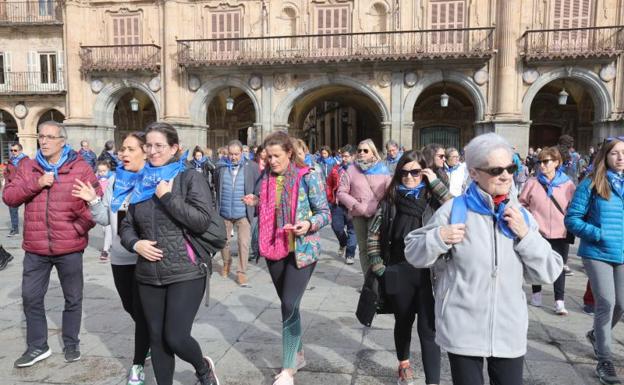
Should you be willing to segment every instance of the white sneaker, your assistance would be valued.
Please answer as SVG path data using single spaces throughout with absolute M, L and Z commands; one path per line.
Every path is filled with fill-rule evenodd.
M 536 292 L 538 293 L 533 293 L 531 296 L 530 304 L 533 306 L 537 307 L 541 307 L 542 305 L 542 293 L 540 292 Z
M 351 256 L 346 258 L 345 263 L 348 265 L 353 265 L 354 263 L 354 257 Z
M 564 265 L 563 268 L 563 270 L 566 276 L 573 276 L 574 274 L 574 272 L 568 267 L 570 266 Z
M 558 301 L 555 301 L 555 305 L 554 312 L 558 315 L 564 315 L 562 316 L 568 315 L 568 311 L 565 308 L 564 301 L 560 300 L 556 300 Z
M 282 370 L 279 374 L 275 376 L 275 380 L 273 384 L 274 385 L 294 385 L 294 377 L 289 374 L 286 370 Z

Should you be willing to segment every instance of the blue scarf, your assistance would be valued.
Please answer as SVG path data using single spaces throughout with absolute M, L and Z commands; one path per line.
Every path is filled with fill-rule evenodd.
M 314 159 L 312 155 L 308 153 L 308 154 L 305 155 L 304 162 L 308 167 L 314 167 Z
M 51 172 L 54 174 L 54 178 L 58 181 L 58 171 L 68 159 L 70 155 L 73 151 L 69 145 L 65 144 L 63 147 L 62 152 L 60 158 L 58 162 L 54 164 L 50 164 L 45 158 L 39 149 L 36 154 L 36 160 L 46 173 Z
M 565 183 L 571 179 L 564 172 L 560 166 L 556 171 L 555 175 L 552 180 L 553 181 L 548 181 L 546 176 L 540 172 L 537 173 L 537 179 L 543 186 L 547 187 L 547 193 L 548 197 L 551 197 L 553 193 L 553 189 Z
M 517 235 L 509 228 L 507 223 L 503 217 L 506 206 L 505 202 L 499 204 L 496 211 L 492 210 L 484 199 L 479 191 L 478 185 L 473 181 L 463 195 L 467 208 L 472 211 L 482 215 L 488 215 L 494 217 L 497 223 L 499 230 L 507 237 L 511 239 L 516 239 Z M 527 224 L 529 223 L 529 219 L 525 210 L 521 207 L 520 209 Z
M 389 164 L 393 164 L 398 163 L 398 162 L 403 155 L 403 152 L 398 152 L 396 157 L 394 157 L 394 158 L 389 155 L 387 157 L 387 161 Z
M 101 179 L 110 179 L 114 174 L 113 172 L 109 170 L 106 175 L 98 175 L 98 180 Z
M 613 189 L 620 197 L 624 197 L 624 174 L 619 174 L 611 170 L 607 170 L 607 177 Z
M 201 168 L 205 163 L 208 159 L 206 156 L 203 156 L 202 158 L 198 160 L 194 158 L 193 157 L 192 162 L 194 166 L 194 168 Z
M 117 212 L 127 198 L 132 192 L 135 186 L 142 178 L 142 169 L 138 172 L 131 172 L 120 167 L 116 169 L 115 181 L 113 188 L 113 194 L 110 207 L 113 212 Z
M 426 184 L 422 181 L 419 185 L 413 188 L 409 188 L 403 185 L 404 184 L 397 185 L 396 190 L 398 192 L 404 193 L 405 196 L 412 196 L 415 198 L 413 199 L 418 199 L 423 188 L 425 188 Z
M 135 204 L 151 199 L 155 193 L 157 185 L 163 180 L 168 181 L 172 181 L 178 174 L 186 169 L 185 163 L 188 155 L 188 150 L 177 160 L 163 166 L 156 167 L 146 164 L 142 171 L 140 181 L 136 184 L 131 196 L 130 203 Z
M 450 166 L 447 164 L 444 165 L 444 168 L 447 173 L 451 174 L 458 169 L 461 164 L 459 163 L 454 166 Z
M 347 170 L 347 169 L 352 163 L 352 162 L 345 164 L 342 162 L 340 162 L 339 165 L 343 170 Z
M 383 162 L 378 161 L 374 163 L 363 163 L 356 160 L 356 164 L 365 175 L 390 175 L 389 170 Z
M 23 153 L 18 154 L 20 155 L 15 156 L 11 156 L 9 159 L 11 163 L 14 167 L 18 167 L 18 165 L 21 160 L 22 159 L 26 157 L 27 156 Z

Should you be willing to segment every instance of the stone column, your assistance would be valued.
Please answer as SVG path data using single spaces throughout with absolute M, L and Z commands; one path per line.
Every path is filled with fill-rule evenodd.
M 20 145 L 21 143 L 23 147 L 23 151 L 28 157 L 34 158 L 35 154 L 37 150 L 37 132 L 27 132 L 29 133 L 18 131 L 17 135 L 19 139 Z
M 409 143 L 403 143 L 401 119 L 402 121 L 402 110 L 403 72 L 393 72 L 392 75 L 391 87 L 390 108 L 391 131 L 390 138 L 395 140 L 401 145 L 406 145 Z M 387 141 L 384 139 L 384 147 Z M 411 138 L 409 142 L 411 145 Z
M 390 140 L 391 136 L 391 132 L 392 122 L 384 121 L 385 122 L 381 122 L 382 130 L 382 146 L 383 146 Z

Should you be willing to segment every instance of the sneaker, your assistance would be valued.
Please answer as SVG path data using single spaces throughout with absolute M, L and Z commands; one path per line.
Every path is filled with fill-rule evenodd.
M 209 368 L 208 372 L 201 376 L 197 374 L 196 375 L 198 379 L 197 385 L 220 385 L 219 381 L 216 375 L 215 370 L 214 364 L 211 358 L 205 355 L 204 359 Z
M 304 353 L 303 349 L 302 351 L 298 352 L 296 356 L 296 370 L 298 371 L 302 369 L 306 366 L 306 362 L 304 354 Z
M 27 350 L 20 358 L 15 361 L 14 366 L 16 368 L 30 367 L 36 363 L 47 358 L 51 356 L 51 350 L 49 347 L 46 349 L 39 349 Z
M 533 293 L 531 296 L 530 304 L 533 306 L 537 307 L 541 307 L 542 305 L 542 293 L 540 292 L 536 292 L 538 293 Z
M 594 306 L 589 304 L 584 304 L 582 310 L 583 313 L 587 315 L 593 316 L 594 314 Z
M 64 361 L 68 363 L 77 361 L 81 359 L 81 355 L 80 351 L 77 346 L 68 346 L 64 348 Z
M 398 372 L 398 376 L 397 385 L 416 385 L 416 381 L 413 370 L 410 365 L 409 365 L 405 367 L 401 365 L 399 365 Z
M 565 316 L 568 315 L 568 311 L 565 308 L 564 301 L 562 300 L 559 300 L 555 301 L 555 306 L 554 311 L 557 315 L 561 315 Z
M 244 287 L 248 287 L 248 281 L 245 273 L 239 272 L 237 274 L 237 282 L 239 286 Z
M 618 379 L 616 371 L 612 361 L 606 360 L 605 361 L 599 362 L 596 368 L 596 374 L 598 377 L 600 382 L 605 385 L 610 385 L 621 384 L 620 380 Z
M 344 256 L 346 250 L 346 246 L 339 246 L 337 253 L 338 253 L 338 257 L 341 258 L 343 256 Z
M 14 259 L 14 257 L 3 248 L 0 245 L 0 271 L 5 269 L 8 265 L 8 263 Z
M 565 276 L 573 276 L 574 274 L 574 272 L 566 265 L 564 265 L 563 268 L 563 270 L 565 274 Z
M 141 365 L 133 365 L 130 370 L 129 372 L 127 385 L 144 385 L 145 378 L 144 367 Z
M 282 370 L 279 374 L 275 376 L 275 380 L 272 385 L 294 385 L 294 378 L 288 371 L 284 370 Z
M 594 330 L 591 330 L 587 332 L 586 337 L 593 349 L 594 353 L 597 358 L 598 355 L 597 344 L 594 332 Z
M 350 256 L 346 257 L 345 263 L 348 265 L 353 265 L 354 263 L 354 258 L 353 256 Z
M 9 237 L 18 236 L 19 234 L 18 230 L 11 230 L 7 236 Z

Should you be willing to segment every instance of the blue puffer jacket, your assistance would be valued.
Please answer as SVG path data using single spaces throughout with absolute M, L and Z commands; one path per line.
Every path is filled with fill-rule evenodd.
M 624 263 L 624 198 L 617 194 L 612 188 L 610 200 L 606 200 L 598 195 L 590 186 L 592 181 L 587 177 L 578 186 L 572 201 L 568 209 L 564 222 L 567 229 L 581 239 L 578 253 L 580 257 L 615 263 Z

